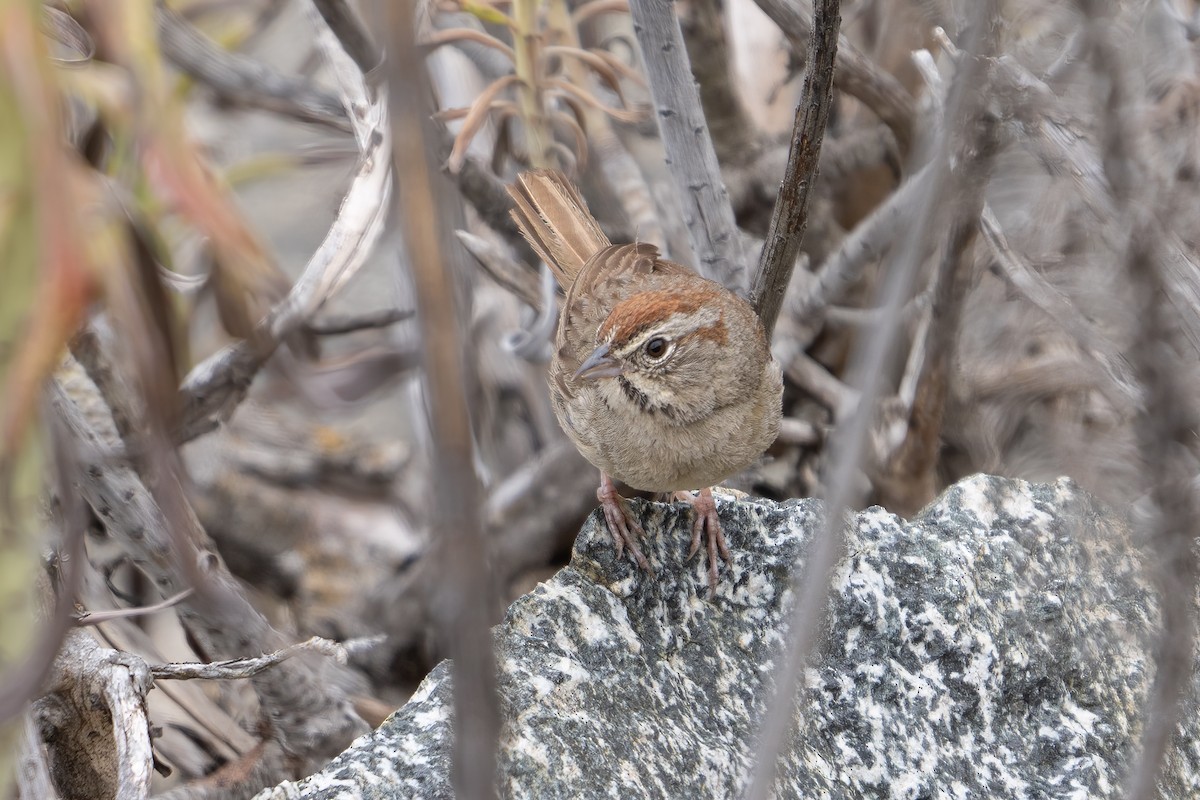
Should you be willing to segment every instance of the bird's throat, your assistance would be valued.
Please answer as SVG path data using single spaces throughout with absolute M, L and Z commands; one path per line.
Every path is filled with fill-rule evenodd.
M 660 414 L 670 420 L 675 421 L 678 415 L 678 411 L 674 406 L 667 404 L 655 403 L 648 394 L 633 384 L 625 375 L 616 378 L 623 394 L 629 401 L 637 406 L 642 412 L 652 415 Z

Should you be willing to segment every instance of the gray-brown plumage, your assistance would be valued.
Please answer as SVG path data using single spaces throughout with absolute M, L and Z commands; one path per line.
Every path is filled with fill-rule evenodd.
M 679 264 L 660 258 L 656 247 L 647 243 L 611 245 L 576 190 L 558 171 L 524 172 L 509 190 L 515 201 L 513 216 L 526 238 L 548 264 L 565 292 L 550 371 L 550 390 L 560 424 L 585 457 L 603 472 L 599 497 L 619 551 L 627 544 L 639 564 L 648 566 L 636 543 L 637 528 L 608 477 L 614 477 L 636 489 L 668 493 L 700 489 L 699 498 L 685 497 L 696 505 L 697 521 L 693 531 L 693 553 L 707 530 L 710 580 L 715 586 L 717 552 L 728 558 L 710 487 L 753 463 L 776 437 L 781 413 L 782 373 L 771 357 L 762 325 L 747 301 Z

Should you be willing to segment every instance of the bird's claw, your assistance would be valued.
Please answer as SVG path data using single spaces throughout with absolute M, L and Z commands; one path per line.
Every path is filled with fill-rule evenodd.
M 731 562 L 732 558 L 722 531 L 715 500 L 710 489 L 703 489 L 696 495 L 686 492 L 677 493 L 676 498 L 693 506 L 692 538 L 687 559 L 693 558 L 699 550 L 702 536 L 705 538 L 708 558 L 708 581 L 711 590 L 715 595 L 718 575 L 718 553 L 725 562 Z
M 629 548 L 631 556 L 638 566 L 652 575 L 654 571 L 649 562 L 638 546 L 638 539 L 645 539 L 645 533 L 611 480 L 602 474 L 602 482 L 596 493 L 597 499 L 600 503 L 610 534 L 613 538 L 618 559 L 622 556 L 625 546 Z

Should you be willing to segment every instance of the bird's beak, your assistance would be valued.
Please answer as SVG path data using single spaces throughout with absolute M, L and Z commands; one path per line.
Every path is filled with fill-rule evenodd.
M 623 367 L 615 358 L 609 355 L 610 345 L 606 343 L 596 348 L 573 375 L 573 379 L 595 379 L 620 376 L 623 372 Z

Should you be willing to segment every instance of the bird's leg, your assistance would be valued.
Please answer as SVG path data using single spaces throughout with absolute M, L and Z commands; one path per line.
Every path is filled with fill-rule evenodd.
M 676 492 L 676 498 L 693 506 L 694 515 L 692 530 L 692 537 L 688 558 L 692 558 L 697 552 L 700 546 L 702 534 L 706 534 L 706 547 L 708 558 L 708 576 L 710 588 L 715 595 L 718 572 L 717 559 L 718 553 L 725 562 L 730 562 L 732 558 L 723 535 L 717 511 L 716 503 L 711 488 L 704 488 L 694 496 L 689 492 Z
M 608 529 L 614 540 L 617 557 L 620 558 L 626 545 L 632 557 L 639 567 L 653 574 L 653 569 L 637 545 L 637 539 L 645 537 L 645 533 L 620 494 L 611 478 L 601 471 L 601 482 L 596 494 L 604 514 Z

